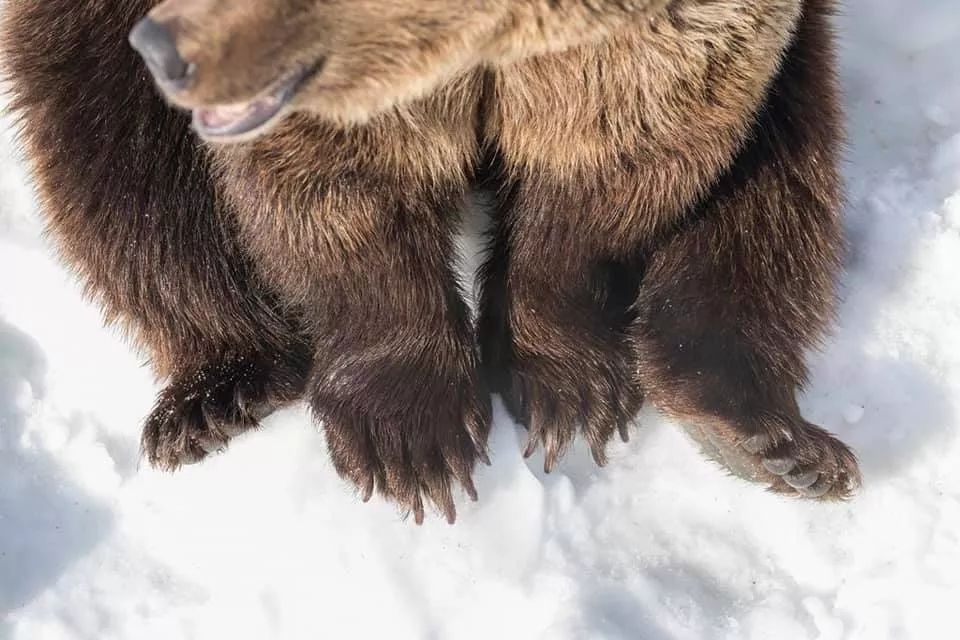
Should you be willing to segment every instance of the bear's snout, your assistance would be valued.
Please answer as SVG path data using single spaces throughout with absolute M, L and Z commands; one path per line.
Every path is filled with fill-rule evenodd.
M 177 48 L 175 35 L 168 26 L 148 16 L 135 25 L 129 35 L 129 42 L 144 60 L 149 70 L 159 85 L 166 89 L 182 89 L 189 80 L 193 66 L 183 59 Z

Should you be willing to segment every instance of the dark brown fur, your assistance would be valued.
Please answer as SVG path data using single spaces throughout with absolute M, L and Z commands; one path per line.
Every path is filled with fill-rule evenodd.
M 124 323 L 169 382 L 144 430 L 144 449 L 153 463 L 170 469 L 201 458 L 281 405 L 304 395 L 325 426 L 334 465 L 368 497 L 376 488 L 422 518 L 426 498 L 454 519 L 453 481 L 475 496 L 470 476 L 489 432 L 489 383 L 530 428 L 530 450 L 543 443 L 549 470 L 580 428 L 601 464 L 611 435 L 623 434 L 645 398 L 691 425 L 696 438 L 733 469 L 780 490 L 816 497 L 846 497 L 860 482 L 855 460 L 843 443 L 801 419 L 794 396 L 807 375 L 802 352 L 817 343 L 829 321 L 840 242 L 835 150 L 840 131 L 827 0 L 777 1 L 758 9 L 743 0 L 652 2 L 488 2 L 465 12 L 463 2 L 412 4 L 399 15 L 385 15 L 378 1 L 296 3 L 296 15 L 273 13 L 282 3 L 249 3 L 210 18 L 224 4 L 167 0 L 153 15 L 177 22 L 183 49 L 195 56 L 200 74 L 189 92 L 174 98 L 180 107 L 251 97 L 277 69 L 237 54 L 276 49 L 287 57 L 324 56 L 324 70 L 304 91 L 292 115 L 266 135 L 237 146 L 205 147 L 190 133 L 186 119 L 164 105 L 124 38 L 152 2 L 20 0 L 3 18 L 4 62 L 52 234 L 111 319 Z M 469 316 L 451 269 L 456 215 L 465 193 L 481 179 L 500 194 L 477 327 L 482 373 Z

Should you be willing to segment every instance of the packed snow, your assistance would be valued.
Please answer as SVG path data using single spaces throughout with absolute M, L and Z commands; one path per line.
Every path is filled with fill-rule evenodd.
M 523 431 L 498 406 L 491 441 L 493 467 L 478 470 L 479 503 L 460 500 L 458 523 L 451 527 L 436 516 L 419 528 L 381 500 L 362 505 L 353 490 L 337 477 L 326 454 L 323 436 L 300 408 L 267 419 L 263 429 L 235 442 L 227 453 L 172 476 L 154 472 L 138 461 L 138 427 L 157 391 L 149 372 L 114 332 L 107 330 L 41 235 L 41 221 L 7 121 L 0 134 L 0 638 L 14 640 L 394 638 L 709 639 L 954 639 L 960 590 L 960 97 L 960 9 L 955 0 L 847 0 L 838 21 L 850 140 L 844 171 L 848 187 L 847 226 L 850 243 L 839 324 L 821 353 L 811 355 L 813 381 L 801 401 L 806 416 L 837 433 L 859 451 L 865 478 L 865 489 L 850 503 L 827 505 L 787 500 L 735 479 L 704 460 L 676 425 L 646 409 L 628 445 L 612 444 L 610 466 L 598 470 L 580 446 L 549 477 L 541 472 L 542 458 L 522 459 Z

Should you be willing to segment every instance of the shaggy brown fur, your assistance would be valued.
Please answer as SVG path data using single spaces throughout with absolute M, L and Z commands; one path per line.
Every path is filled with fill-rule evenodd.
M 794 397 L 805 376 L 803 351 L 814 345 L 828 323 L 840 243 L 835 149 L 839 137 L 828 0 L 570 0 L 399 3 L 380 0 L 221 3 L 210 0 L 165 0 L 150 15 L 169 30 L 192 74 L 179 90 L 161 84 L 170 102 L 186 110 L 247 101 L 293 70 L 309 71 L 282 115 L 240 145 L 202 145 L 181 116 L 165 107 L 124 37 L 153 4 L 147 0 L 21 0 L 6 11 L 0 40 L 26 145 L 54 237 L 113 320 L 124 322 L 170 382 L 144 429 L 144 449 L 152 462 L 167 469 L 195 461 L 284 403 L 304 395 L 324 424 L 335 467 L 369 498 L 375 488 L 422 518 L 427 499 L 454 520 L 453 481 L 476 497 L 470 477 L 475 461 L 485 457 L 490 384 L 530 429 L 530 453 L 542 443 L 549 471 L 579 428 L 601 464 L 612 433 L 623 434 L 645 398 L 688 423 L 699 441 L 732 469 L 782 491 L 813 497 L 845 497 L 859 482 L 856 460 L 844 444 L 801 418 Z M 463 195 L 481 182 L 499 193 L 490 257 L 484 269 L 477 340 L 452 271 L 454 232 Z

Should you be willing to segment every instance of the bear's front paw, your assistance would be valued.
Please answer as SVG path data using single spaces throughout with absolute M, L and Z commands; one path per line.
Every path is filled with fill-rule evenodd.
M 506 378 L 509 382 L 500 388 L 506 406 L 515 419 L 529 429 L 525 457 L 529 457 L 542 445 L 544 449 L 544 472 L 551 472 L 570 444 L 579 428 L 589 445 L 594 459 L 600 467 L 606 463 L 606 445 L 616 432 L 625 443 L 628 439 L 628 425 L 642 407 L 643 397 L 629 374 L 628 362 L 623 353 L 611 353 L 596 357 L 573 357 L 564 362 L 542 358 L 521 359 L 508 373 Z
M 349 379 L 327 380 L 313 391 L 313 406 L 318 418 L 323 422 L 332 459 L 339 474 L 359 487 L 364 502 L 369 500 L 375 489 L 413 515 L 417 524 L 424 522 L 424 501 L 432 502 L 452 525 L 456 517 L 452 488 L 457 481 L 474 501 L 478 497 L 470 475 L 478 459 L 490 464 L 485 448 L 491 417 L 490 398 L 471 375 L 458 375 L 444 381 L 417 368 L 387 374 L 388 369 L 377 371 L 371 367 L 372 377 L 359 382 L 363 375 L 350 375 Z
M 224 449 L 231 438 L 258 425 L 261 420 L 283 404 L 296 398 L 302 391 L 304 374 L 300 367 L 283 367 L 250 359 L 237 358 L 201 368 L 192 374 L 177 377 L 161 393 L 144 427 L 141 442 L 142 452 L 151 465 L 161 470 L 174 471 L 181 466 L 198 462 L 211 453 Z

